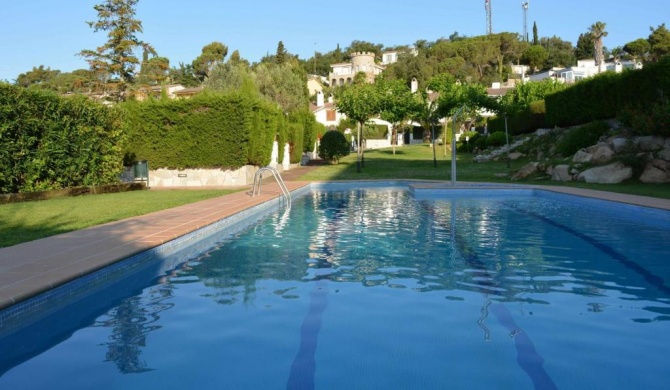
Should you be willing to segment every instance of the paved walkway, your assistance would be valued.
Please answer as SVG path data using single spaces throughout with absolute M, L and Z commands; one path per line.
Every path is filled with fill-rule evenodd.
M 249 190 L 124 220 L 59 235 L 0 249 L 0 310 L 7 307 L 133 255 L 162 244 L 213 223 L 248 208 L 282 195 L 278 186 L 272 181 L 264 181 L 261 196 L 252 197 Z M 666 209 L 670 211 L 670 200 L 640 197 L 563 187 L 544 187 L 551 190 Z M 281 174 L 291 192 L 309 183 L 294 180 L 315 167 L 308 166 L 295 168 Z M 428 184 L 432 187 L 440 186 L 449 187 L 449 182 Z

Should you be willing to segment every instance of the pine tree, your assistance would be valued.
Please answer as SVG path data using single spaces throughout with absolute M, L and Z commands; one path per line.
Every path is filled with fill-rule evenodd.
M 95 5 L 94 9 L 98 12 L 98 22 L 86 22 L 95 32 L 106 31 L 109 38 L 105 44 L 94 50 L 83 50 L 78 54 L 85 58 L 91 69 L 101 81 L 115 75 L 119 77 L 119 83 L 120 99 L 124 98 L 123 93 L 129 84 L 134 83 L 135 69 L 140 62 L 134 54 L 134 49 L 143 48 L 147 53 L 156 54 L 153 47 L 139 39 L 136 35 L 143 32 L 141 20 L 135 18 L 135 8 L 139 0 L 106 0 L 101 4 Z
M 279 41 L 277 48 L 275 60 L 276 63 L 281 65 L 282 64 L 286 61 L 286 51 L 284 45 L 282 41 Z

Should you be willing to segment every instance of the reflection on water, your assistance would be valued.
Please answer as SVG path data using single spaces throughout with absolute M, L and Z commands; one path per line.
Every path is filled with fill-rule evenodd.
M 315 385 L 317 346 L 324 331 L 336 332 L 329 322 L 321 329 L 322 315 L 334 322 L 350 317 L 352 322 L 378 319 L 366 317 L 380 306 L 425 310 L 431 322 L 445 321 L 443 332 L 466 338 L 473 329 L 477 340 L 468 339 L 460 351 L 466 355 L 474 345 L 500 345 L 499 331 L 502 326 L 504 339 L 531 357 L 521 366 L 535 384 L 554 384 L 532 342 L 541 343 L 544 350 L 565 351 L 551 339 L 566 327 L 574 327 L 587 335 L 579 343 L 594 349 L 604 343 L 590 338 L 599 333 L 612 337 L 637 337 L 645 331 L 627 326 L 649 327 L 670 320 L 670 298 L 667 287 L 670 280 L 670 238 L 665 230 L 589 212 L 577 204 L 550 202 L 526 196 L 501 198 L 414 200 L 402 189 L 377 189 L 314 193 L 295 201 L 288 216 L 283 209 L 236 236 L 222 238 L 206 251 L 147 287 L 109 303 L 103 302 L 93 318 L 81 323 L 104 333 L 104 338 L 95 345 L 105 353 L 99 360 L 123 374 L 160 372 L 164 339 L 175 327 L 167 318 L 178 317 L 194 327 L 207 328 L 202 354 L 216 353 L 211 362 L 226 361 L 226 368 L 244 359 L 235 357 L 249 349 L 271 350 L 267 343 L 276 342 L 275 348 L 289 344 L 283 360 L 274 358 L 292 383 Z M 388 312 L 392 319 L 377 330 L 420 328 L 408 314 Z M 304 321 L 300 331 L 288 330 L 290 321 Z M 76 332 L 68 330 L 68 335 L 55 337 L 50 346 L 62 342 Z M 171 338 L 185 354 L 192 345 Z M 540 323 L 532 341 L 526 327 Z M 233 378 L 240 367 L 227 370 L 226 378 Z M 49 328 L 44 324 L 30 332 L 39 333 Z M 15 365 L 30 360 L 26 357 L 17 357 Z M 370 296 L 383 297 L 384 302 L 374 301 Z M 348 330 L 346 341 L 357 332 Z M 303 370 L 311 370 L 311 377 L 305 377 Z M 184 314 L 192 308 L 198 315 Z M 216 322 L 204 326 L 211 316 Z

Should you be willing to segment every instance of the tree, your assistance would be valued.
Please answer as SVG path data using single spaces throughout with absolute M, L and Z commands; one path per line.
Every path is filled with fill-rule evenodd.
M 548 58 L 548 54 L 545 48 L 539 46 L 531 46 L 524 51 L 523 58 L 525 62 L 529 65 L 533 73 L 538 70 L 543 69 L 546 62 Z
M 51 83 L 61 72 L 57 70 L 51 70 L 49 67 L 45 68 L 43 64 L 38 67 L 33 67 L 32 70 L 25 73 L 19 74 L 16 80 L 16 84 L 21 86 L 26 87 L 36 86 L 42 89 L 52 89 Z
M 603 22 L 598 21 L 592 25 L 589 29 L 589 34 L 591 39 L 593 43 L 595 63 L 596 67 L 600 70 L 601 66 L 604 61 L 603 45 L 602 38 L 607 36 L 609 34 L 605 29 L 607 25 Z
M 225 44 L 215 41 L 203 47 L 201 53 L 197 58 L 193 60 L 192 65 L 195 75 L 200 81 L 204 81 L 208 76 L 210 72 L 214 67 L 223 62 L 228 52 L 228 48 Z
M 555 36 L 550 38 L 544 37 L 540 39 L 540 46 L 544 47 L 548 55 L 545 65 L 550 68 L 553 67 L 568 67 L 575 64 L 576 60 L 573 47 L 571 42 L 563 40 Z
M 623 50 L 630 55 L 636 60 L 645 61 L 650 52 L 651 46 L 648 40 L 641 38 L 639 38 L 624 45 Z
M 95 32 L 106 31 L 109 39 L 106 43 L 94 50 L 83 50 L 78 54 L 85 58 L 93 72 L 101 77 L 119 76 L 119 82 L 120 98 L 123 98 L 123 93 L 128 85 L 134 83 L 135 69 L 139 62 L 138 58 L 133 53 L 136 48 L 141 48 L 152 54 L 156 54 L 152 46 L 140 40 L 136 35 L 143 32 L 141 20 L 135 18 L 135 7 L 139 0 L 107 0 L 93 7 L 98 12 L 98 22 L 86 22 Z
M 275 62 L 280 65 L 284 63 L 286 59 L 287 52 L 282 41 L 279 41 L 278 44 L 275 57 Z
M 230 60 L 224 64 L 220 64 L 211 71 L 209 76 L 203 84 L 207 89 L 219 92 L 227 93 L 238 92 L 245 94 L 260 97 L 260 92 L 254 80 L 256 76 L 247 65 L 241 61 L 234 61 L 232 55 Z
M 650 52 L 652 61 L 656 62 L 660 60 L 663 56 L 670 54 L 670 31 L 666 27 L 664 22 L 656 28 L 650 27 L 651 33 L 648 39 L 650 46 Z
M 581 60 L 595 57 L 594 56 L 594 52 L 593 43 L 590 33 L 586 33 L 584 34 L 580 34 L 577 43 L 575 47 L 574 53 L 577 60 Z
M 392 128 L 391 131 L 392 134 L 391 143 L 393 147 L 393 154 L 395 154 L 395 147 L 397 143 L 397 134 L 404 121 L 410 118 L 414 109 L 415 99 L 408 85 L 402 80 L 388 80 L 384 78 L 378 78 L 375 83 L 380 97 L 380 118 L 391 123 Z
M 540 43 L 539 39 L 538 38 L 538 31 L 536 22 L 534 22 L 533 27 L 533 45 L 539 45 Z
M 277 104 L 286 114 L 303 108 L 307 108 L 309 104 L 309 98 L 306 80 L 306 76 L 299 66 L 288 63 L 281 64 L 261 63 L 255 68 L 255 81 L 261 94 L 267 99 Z
M 505 64 L 514 62 L 521 57 L 524 47 L 528 45 L 526 42 L 522 42 L 518 34 L 514 33 L 500 33 L 489 36 L 496 44 L 499 50 L 495 54 L 498 73 L 499 81 L 504 81 L 504 76 Z
M 170 69 L 169 64 L 169 60 L 165 57 L 160 57 L 156 56 L 149 59 L 144 60 L 138 77 L 138 83 L 142 83 L 152 85 L 157 85 L 163 83 L 168 78 L 168 74 Z
M 318 150 L 319 157 L 332 163 L 337 164 L 340 159 L 350 153 L 350 146 L 344 134 L 336 130 L 332 130 L 325 133 L 321 139 Z
M 357 172 L 361 172 L 361 167 L 364 167 L 364 159 L 361 136 L 362 127 L 367 121 L 380 112 L 379 107 L 380 101 L 378 91 L 374 84 L 363 83 L 361 84 L 352 84 L 343 86 L 336 91 L 335 99 L 337 110 L 345 115 L 350 119 L 357 123 Z
M 200 84 L 200 83 L 194 72 L 192 64 L 186 64 L 179 62 L 179 68 L 173 67 L 169 70 L 169 78 L 171 82 L 183 85 L 185 87 L 194 87 Z

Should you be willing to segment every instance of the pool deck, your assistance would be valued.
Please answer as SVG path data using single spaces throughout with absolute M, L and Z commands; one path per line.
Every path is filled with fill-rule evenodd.
M 263 183 L 261 195 L 251 197 L 250 186 L 239 192 L 141 216 L 54 236 L 0 249 L 0 310 L 134 255 L 165 243 L 228 217 L 234 214 L 282 195 L 278 186 L 273 181 Z M 546 187 L 530 186 L 558 192 L 670 210 L 670 200 L 572 188 L 550 186 Z M 305 186 L 310 182 L 292 180 L 307 172 L 312 167 L 300 167 L 282 174 L 290 192 Z M 450 188 L 450 182 L 422 183 L 413 184 L 421 188 Z M 464 187 L 474 188 L 511 187 L 502 185 L 469 183 L 458 183 Z

